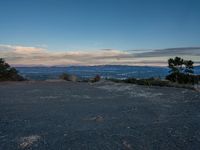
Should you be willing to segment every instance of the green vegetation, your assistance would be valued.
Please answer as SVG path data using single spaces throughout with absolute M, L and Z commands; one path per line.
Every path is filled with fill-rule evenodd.
M 175 57 L 174 59 L 172 58 L 171 57 L 168 61 L 168 66 L 170 69 L 170 74 L 165 78 L 168 80 L 172 82 L 176 82 L 180 84 L 197 84 L 199 79 L 199 77 L 193 74 L 195 72 L 193 71 L 194 67 L 193 66 L 194 62 L 190 60 L 185 60 L 179 57 Z
M 193 89 L 193 90 L 195 89 L 193 85 L 191 84 L 181 84 L 169 81 L 170 80 L 164 80 L 152 78 L 146 79 L 139 79 L 133 78 L 129 78 L 127 79 L 123 79 L 125 80 L 119 79 L 108 79 L 106 80 L 111 81 L 117 83 L 123 83 L 134 84 L 138 85 L 151 86 L 169 87 L 184 88 L 189 89 Z
M 190 60 L 183 60 L 183 59 L 179 57 L 175 57 L 173 60 L 171 57 L 168 61 L 168 66 L 170 69 L 170 73 L 167 77 L 166 75 L 166 80 L 156 79 L 157 78 L 141 79 L 131 78 L 120 80 L 122 79 L 106 79 L 117 83 L 128 83 L 140 85 L 153 86 L 163 86 L 172 87 L 183 88 L 194 89 L 194 84 L 198 84 L 198 83 L 200 80 L 200 75 L 194 75 L 194 65 L 193 67 L 194 62 Z
M 118 79 L 108 79 L 106 80 L 112 81 L 118 83 L 128 83 L 140 85 L 153 86 L 169 86 L 170 82 L 170 81 L 158 79 L 153 78 L 145 79 L 127 78 L 129 79 L 122 79 L 124 80 Z
M 100 75 L 96 75 L 92 80 L 91 78 L 91 82 L 95 83 L 93 82 L 99 82 L 101 79 Z
M 0 58 L 0 81 L 24 81 L 25 79 L 21 76 L 19 75 L 17 70 L 15 68 L 11 67 L 10 66 L 8 63 L 6 63 L 4 59 Z
M 126 83 L 134 83 L 140 85 L 155 86 L 167 86 L 169 83 L 169 81 L 152 78 L 146 79 L 136 79 L 133 78 L 124 80 Z
M 70 75 L 66 73 L 64 73 L 60 75 L 59 78 L 63 80 L 68 80 L 68 79 Z
M 64 74 L 60 75 L 59 79 L 60 77 L 60 79 L 68 81 L 77 82 L 78 80 L 77 76 L 68 74 L 69 73 L 62 73 Z
M 60 75 L 59 78 L 63 80 L 75 82 L 90 82 L 94 83 L 95 82 L 99 82 L 101 79 L 100 75 L 96 75 L 95 77 L 88 79 L 83 78 L 79 78 L 75 75 L 73 75 L 66 73 L 64 73 Z

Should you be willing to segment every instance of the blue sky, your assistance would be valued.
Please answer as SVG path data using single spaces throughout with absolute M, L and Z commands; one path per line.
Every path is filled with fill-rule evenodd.
M 124 50 L 131 50 L 160 49 L 186 47 L 200 47 L 200 0 L 0 0 L 0 45 L 43 48 L 51 52 L 86 51 L 94 51 L 103 49 Z

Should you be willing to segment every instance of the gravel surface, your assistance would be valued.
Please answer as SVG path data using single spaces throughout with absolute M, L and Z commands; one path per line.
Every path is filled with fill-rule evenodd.
M 0 83 L 0 150 L 199 150 L 200 146 L 200 93 L 193 90 L 163 87 L 149 87 L 127 84 L 119 84 L 108 82 L 102 82 L 93 84 L 85 83 L 76 83 L 53 81 L 39 81 L 35 82 L 6 82 Z

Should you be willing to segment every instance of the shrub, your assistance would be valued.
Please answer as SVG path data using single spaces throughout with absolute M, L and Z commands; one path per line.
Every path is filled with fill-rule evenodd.
M 108 79 L 108 80 L 118 83 L 127 83 L 140 85 L 153 86 L 169 86 L 170 83 L 168 82 L 170 81 L 157 79 L 152 78 L 144 79 L 128 78 L 123 80 L 117 79 Z
M 0 58 L 0 81 L 23 81 L 25 80 L 23 76 L 22 78 L 22 76 L 18 74 L 18 72 L 15 68 L 11 67 L 10 66 L 8 63 L 6 63 L 4 59 Z
M 136 78 L 129 78 L 124 80 L 125 83 L 129 83 L 136 84 L 137 80 Z
M 170 83 L 167 81 L 158 79 L 150 78 L 148 79 L 138 79 L 136 82 L 136 84 L 140 85 L 155 86 L 166 86 Z
M 68 74 L 67 73 L 63 73 L 62 76 L 61 74 L 59 78 L 63 80 L 76 82 L 78 80 L 77 76 Z
M 106 78 L 106 80 L 111 81 L 117 83 L 122 83 L 123 81 L 124 80 L 113 78 Z
M 58 77 L 63 80 L 67 80 L 69 78 L 69 74 L 65 73 L 64 73 Z
M 173 82 L 177 82 L 181 84 L 197 84 L 199 80 L 199 77 L 195 75 L 190 74 L 178 73 L 173 73 L 171 74 L 167 76 L 166 75 L 166 79 Z
M 100 75 L 96 75 L 91 81 L 92 82 L 99 82 L 101 79 Z

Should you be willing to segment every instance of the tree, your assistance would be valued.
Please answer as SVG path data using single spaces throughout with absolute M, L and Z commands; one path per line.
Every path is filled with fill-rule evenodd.
M 174 59 L 172 58 L 171 57 L 168 61 L 168 66 L 170 69 L 170 74 L 165 78 L 173 82 L 184 83 L 195 83 L 196 81 L 196 77 L 197 76 L 193 75 L 194 71 L 194 65 L 193 67 L 194 62 L 190 60 L 185 60 L 179 57 L 175 57 Z
M 194 72 L 193 68 L 194 69 L 193 63 L 194 65 L 194 62 L 190 60 L 188 61 L 186 60 L 185 62 L 184 60 L 185 68 L 184 72 L 187 74 L 193 74 Z
M 20 81 L 25 80 L 23 77 L 19 75 L 17 70 L 9 65 L 8 62 L 7 64 L 3 58 L 0 58 L 0 81 L 6 81 L 10 80 L 13 81 Z
M 193 71 L 194 67 L 193 66 L 194 62 L 190 60 L 183 60 L 183 59 L 179 57 L 175 57 L 174 59 L 172 58 L 171 57 L 168 61 L 168 66 L 171 70 L 170 69 L 170 73 L 181 73 L 188 74 L 192 74 L 195 72 Z

